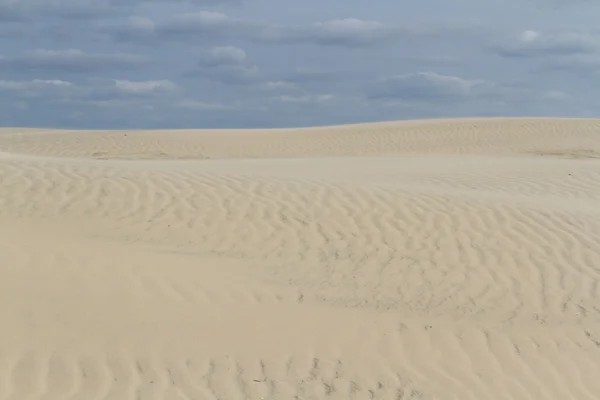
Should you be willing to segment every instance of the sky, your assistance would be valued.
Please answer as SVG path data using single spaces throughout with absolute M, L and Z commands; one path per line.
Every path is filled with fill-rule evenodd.
M 257 128 L 316 126 L 406 119 L 496 116 L 600 117 L 600 2 L 589 0 L 423 0 L 416 2 L 396 0 L 125 0 L 0 0 L 0 126 L 14 126 L 95 129 Z

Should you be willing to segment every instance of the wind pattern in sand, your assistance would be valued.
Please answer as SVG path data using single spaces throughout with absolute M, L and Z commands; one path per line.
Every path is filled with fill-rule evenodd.
M 73 131 L 0 128 L 0 400 L 43 399 L 195 400 L 296 399 L 474 399 L 558 399 L 597 400 L 600 390 L 600 119 L 468 119 L 398 122 L 304 129 L 229 131 Z

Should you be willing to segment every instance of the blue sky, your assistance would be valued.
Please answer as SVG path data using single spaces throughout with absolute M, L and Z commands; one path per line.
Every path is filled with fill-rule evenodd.
M 476 116 L 543 116 L 600 117 L 600 31 L 598 23 L 600 2 L 581 0 L 472 0 L 403 2 L 387 0 L 306 0 L 302 2 L 259 0 L 0 0 L 0 125 L 102 129 L 123 128 L 236 128 L 309 126 L 416 118 Z

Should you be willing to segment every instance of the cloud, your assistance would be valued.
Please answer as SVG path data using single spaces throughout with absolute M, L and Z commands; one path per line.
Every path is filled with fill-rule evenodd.
M 234 108 L 217 102 L 209 102 L 199 101 L 188 99 L 176 103 L 176 107 L 179 108 L 195 110 L 228 110 Z
M 8 15 L 14 20 L 26 21 L 29 20 L 48 20 L 53 18 L 71 20 L 86 19 L 98 19 L 118 15 L 118 9 L 114 8 L 115 2 L 104 0 L 16 0 L 14 1 L 6 1 L 0 5 L 0 21 L 2 13 Z
M 132 9 L 137 6 L 144 5 L 177 3 L 181 4 L 190 3 L 199 6 L 210 6 L 222 4 L 231 4 L 240 2 L 240 0 L 13 0 L 5 0 L 0 3 L 0 21 L 5 20 L 19 21 L 28 20 L 48 20 L 52 19 L 69 20 L 84 20 L 99 19 L 118 16 L 125 11 Z
M 146 106 L 155 102 L 176 101 L 183 89 L 170 80 L 131 80 L 109 79 L 100 79 L 92 78 L 84 81 L 79 85 L 83 91 L 84 95 L 73 98 L 67 98 L 62 100 L 78 106 L 96 106 L 109 107 L 115 104 L 128 104 L 132 106 L 137 104 Z
M 39 49 L 26 52 L 23 55 L 14 57 L 4 57 L 0 56 L 0 67 L 9 68 L 19 71 L 27 70 L 40 71 L 62 71 L 80 73 L 99 71 L 110 69 L 136 69 L 147 65 L 149 62 L 148 58 L 139 55 L 124 53 L 86 53 L 77 49 L 56 50 Z
M 455 76 L 444 75 L 433 72 L 419 72 L 415 73 L 391 76 L 379 80 L 369 87 L 367 96 L 373 100 L 397 100 L 405 102 L 438 103 L 464 103 L 476 101 L 483 102 L 489 101 L 494 102 L 502 102 L 519 103 L 541 99 L 548 100 L 565 100 L 569 98 L 568 94 L 555 90 L 535 90 L 519 83 L 505 84 L 479 79 L 467 79 Z
M 296 88 L 295 84 L 291 82 L 281 81 L 267 81 L 262 84 L 262 87 L 267 90 L 292 90 Z
M 0 92 L 10 92 L 18 98 L 34 99 L 47 103 L 54 103 L 88 105 L 94 105 L 107 104 L 119 100 L 126 101 L 139 99 L 166 98 L 170 95 L 177 94 L 180 89 L 178 85 L 169 80 L 129 81 L 129 80 L 90 79 L 78 84 L 62 80 L 52 80 L 34 79 L 27 81 L 12 81 L 0 80 Z
M 307 26 L 264 25 L 258 33 L 257 40 L 267 43 L 280 44 L 309 44 L 323 46 L 362 47 L 386 42 L 398 37 L 402 34 L 409 34 L 408 30 L 389 26 L 377 21 L 348 18 L 344 19 L 335 19 L 322 22 L 316 22 Z M 417 35 L 417 31 L 412 33 Z
M 283 95 L 274 97 L 273 99 L 284 103 L 324 103 L 332 100 L 336 97 L 331 94 L 317 94 L 315 95 L 308 94 L 304 95 L 298 96 Z
M 295 25 L 284 25 L 235 17 L 222 13 L 210 11 L 200 11 L 180 14 L 165 22 L 158 23 L 145 17 L 131 17 L 124 26 L 118 26 L 113 28 L 116 39 L 133 41 L 148 39 L 168 41 L 204 41 L 216 38 L 228 38 L 246 40 L 262 43 L 281 44 L 301 43 L 328 46 L 365 46 L 386 41 L 405 31 L 400 29 L 387 26 L 380 22 L 353 18 L 328 20 L 323 22 L 317 22 L 307 26 Z
M 434 72 L 419 72 L 409 74 L 395 75 L 378 80 L 369 90 L 369 97 L 373 99 L 388 98 L 410 100 L 454 100 L 468 97 L 479 86 L 485 84 L 481 81 L 477 80 L 468 80 L 453 76 L 449 76 L 438 74 Z
M 506 59 L 534 60 L 540 70 L 581 70 L 600 71 L 600 34 L 580 31 L 566 31 L 545 33 L 532 30 L 525 30 L 517 38 L 498 45 L 491 46 L 494 52 Z
M 232 38 L 243 39 L 257 38 L 264 26 L 263 24 L 239 18 L 232 17 L 222 13 L 210 11 L 193 12 L 178 14 L 164 21 L 157 22 L 147 17 L 139 16 L 131 16 L 126 23 L 106 28 L 107 32 L 114 36 L 117 41 L 134 42 L 143 42 L 153 44 L 168 42 L 173 43 L 191 43 L 208 42 L 218 39 Z
M 338 19 L 315 23 L 309 28 L 303 30 L 304 33 L 293 39 L 297 41 L 325 45 L 360 46 L 374 44 L 391 38 L 397 31 L 386 26 L 379 22 L 349 18 L 347 19 Z
M 179 14 L 169 21 L 165 23 L 157 25 L 156 30 L 157 36 L 168 39 L 177 38 L 192 38 L 195 40 L 206 38 L 221 37 L 234 37 L 244 36 L 260 28 L 260 26 L 243 19 L 235 18 L 222 13 L 207 11 L 198 11 L 198 12 Z
M 188 72 L 183 76 L 190 77 L 202 77 L 211 80 L 227 84 L 242 85 L 257 82 L 259 75 L 258 67 L 252 64 L 247 58 L 246 52 L 242 48 L 231 46 L 222 46 L 220 47 L 214 47 L 203 55 L 198 63 L 198 67 L 194 70 Z
M 18 91 L 23 90 L 27 90 L 33 88 L 45 88 L 49 87 L 53 88 L 58 87 L 71 87 L 73 84 L 69 82 L 60 80 L 46 80 L 36 79 L 29 81 L 12 81 L 0 80 L 0 89 L 7 90 L 14 90 Z
M 14 81 L 0 80 L 0 92 L 11 92 L 16 98 L 41 99 L 67 97 L 78 97 L 83 94 L 82 90 L 72 83 L 67 81 L 59 80 L 49 80 L 35 79 L 28 81 Z
M 156 24 L 153 20 L 147 17 L 133 15 L 129 17 L 124 24 L 119 24 L 102 28 L 99 30 L 113 37 L 117 42 L 144 42 L 150 44 L 157 44 L 157 40 L 161 38 L 157 37 Z
M 115 80 L 114 85 L 116 92 L 128 95 L 145 95 L 165 93 L 171 93 L 175 91 L 179 88 L 176 84 L 169 80 L 134 81 L 124 80 Z
M 201 64 L 208 67 L 216 67 L 226 65 L 242 65 L 246 62 L 247 58 L 246 52 L 241 48 L 233 46 L 223 46 L 219 47 L 215 47 L 208 52 L 200 61 Z
M 495 51 L 503 57 L 518 58 L 548 57 L 555 56 L 567 56 L 596 53 L 600 52 L 600 35 L 596 35 L 582 32 L 568 32 L 544 33 L 532 30 L 526 30 L 520 34 L 517 40 L 513 40 L 505 44 L 495 46 Z

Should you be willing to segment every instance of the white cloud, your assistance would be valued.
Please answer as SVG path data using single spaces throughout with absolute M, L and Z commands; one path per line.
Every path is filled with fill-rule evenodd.
M 246 61 L 247 57 L 246 52 L 242 49 L 238 47 L 232 46 L 221 46 L 212 48 L 208 53 L 201 61 L 204 65 L 210 66 L 231 65 L 238 65 L 242 64 Z
M 275 90 L 287 90 L 296 88 L 295 84 L 291 82 L 281 81 L 268 81 L 263 84 L 264 89 Z
M 115 87 L 117 91 L 127 94 L 150 94 L 172 92 L 178 89 L 178 85 L 169 80 L 134 81 L 124 80 L 115 80 Z
M 59 80 L 49 80 L 33 79 L 35 80 L 23 82 L 13 81 L 0 80 L 0 89 L 16 90 L 20 90 L 32 88 L 47 87 L 71 87 L 74 85 L 70 82 Z
M 52 80 L 34 79 L 27 81 L 16 81 L 0 80 L 0 92 L 5 91 L 13 93 L 17 98 L 36 98 L 41 99 L 84 96 L 86 91 L 71 82 L 60 80 Z
M 4 12 L 11 12 L 16 18 L 27 21 L 33 18 L 40 19 L 52 17 L 69 20 L 84 19 L 96 19 L 114 16 L 117 10 L 113 8 L 113 3 L 109 0 L 14 0 L 6 0 L 0 3 L 0 14 Z
M 306 39 L 312 39 L 324 44 L 364 44 L 383 39 L 392 32 L 381 23 L 376 21 L 368 21 L 351 18 L 348 19 L 341 19 L 315 23 L 314 30 Z
M 294 96 L 286 95 L 276 96 L 274 99 L 284 103 L 322 103 L 327 102 L 332 100 L 336 97 L 331 94 L 320 94 L 312 95 L 308 94 L 306 95 L 298 96 Z
M 224 105 L 220 103 L 214 102 L 206 102 L 187 99 L 180 102 L 175 105 L 179 108 L 198 110 L 227 110 L 233 108 L 230 106 Z
M 514 40 L 496 47 L 496 51 L 501 55 L 507 57 L 518 57 L 522 58 L 533 57 L 540 57 L 567 56 L 596 53 L 600 52 L 600 35 L 593 34 L 585 32 L 572 31 L 554 32 L 545 33 L 531 30 L 527 30 L 519 34 L 517 41 Z
M 169 20 L 160 24 L 146 18 L 138 17 L 131 18 L 126 25 L 115 29 L 118 37 L 130 40 L 141 39 L 151 36 L 157 39 L 191 41 L 195 42 L 208 40 L 215 37 L 224 38 L 234 38 L 269 43 L 281 44 L 292 43 L 310 43 L 319 45 L 355 46 L 373 44 L 391 38 L 401 30 L 385 25 L 381 22 L 354 18 L 336 19 L 305 25 L 284 25 L 235 17 L 222 13 L 210 11 L 199 11 L 177 15 Z
M 507 59 L 514 59 L 531 60 L 529 65 L 534 65 L 543 70 L 592 70 L 600 71 L 600 34 L 595 32 L 586 32 L 575 30 L 552 31 L 547 32 L 527 30 L 520 33 L 518 37 L 493 46 L 493 50 L 499 55 Z
M 175 22 L 182 26 L 220 26 L 227 23 L 233 20 L 225 14 L 216 12 L 206 11 L 197 12 L 181 14 L 174 19 L 174 23 Z
M 168 38 L 179 37 L 188 38 L 192 38 L 196 40 L 219 36 L 242 36 L 247 33 L 252 24 L 251 22 L 241 19 L 232 17 L 222 13 L 207 11 L 200 11 L 177 15 L 169 21 L 161 24 L 157 26 L 157 33 L 163 37 Z
M 21 56 L 11 57 L 0 57 L 0 66 L 7 67 L 18 71 L 27 70 L 59 71 L 78 72 L 84 72 L 99 71 L 105 69 L 124 69 L 139 68 L 148 64 L 149 60 L 145 57 L 139 55 L 126 53 L 87 53 L 78 49 L 37 49 L 24 52 Z
M 369 88 L 369 97 L 375 100 L 382 99 L 405 104 L 412 103 L 449 104 L 455 105 L 460 103 L 479 102 L 479 104 L 493 104 L 494 102 L 511 103 L 535 102 L 539 100 L 566 100 L 570 98 L 565 92 L 549 89 L 536 90 L 521 84 L 505 84 L 478 79 L 467 79 L 455 76 L 444 75 L 433 72 L 420 72 L 416 73 L 391 76 L 378 81 Z
M 206 53 L 201 58 L 196 69 L 186 73 L 185 76 L 190 77 L 200 77 L 227 84 L 242 85 L 253 83 L 257 81 L 259 76 L 259 69 L 248 60 L 246 52 L 241 48 L 233 46 L 222 46 L 213 48 Z
M 523 32 L 522 33 L 520 37 L 521 41 L 526 42 L 532 42 L 539 38 L 541 35 L 540 33 L 532 30 L 527 30 Z
M 18 98 L 33 98 L 43 102 L 57 104 L 68 104 L 108 106 L 113 105 L 118 101 L 124 101 L 131 105 L 134 100 L 155 99 L 176 93 L 181 89 L 170 80 L 161 80 L 141 81 L 92 79 L 78 84 L 69 81 L 33 79 L 29 81 L 14 81 L 0 80 L 0 92 L 5 91 L 12 93 Z

